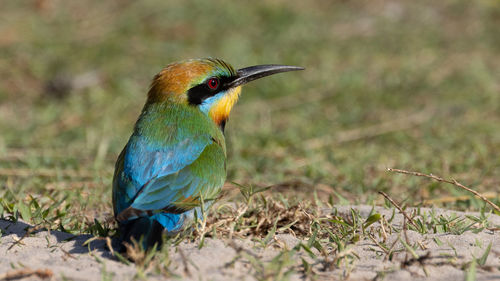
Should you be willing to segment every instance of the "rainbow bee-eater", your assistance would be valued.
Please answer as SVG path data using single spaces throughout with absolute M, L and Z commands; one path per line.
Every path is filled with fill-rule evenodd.
M 115 217 L 119 224 L 122 241 L 130 243 L 132 238 L 143 243 L 145 249 L 161 242 L 163 233 L 173 234 L 182 230 L 190 223 L 199 219 L 202 213 L 201 206 L 207 208 L 221 190 L 226 178 L 226 147 L 224 135 L 224 128 L 232 108 L 239 98 L 242 85 L 253 80 L 277 73 L 304 69 L 300 67 L 280 65 L 261 65 L 248 67 L 236 70 L 221 59 L 196 59 L 171 64 L 167 66 L 154 77 L 143 109 L 135 125 L 132 135 L 116 161 L 113 183 L 113 205 Z

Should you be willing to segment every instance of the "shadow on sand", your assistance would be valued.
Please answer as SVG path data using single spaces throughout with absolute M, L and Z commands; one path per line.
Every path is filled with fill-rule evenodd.
M 53 230 L 49 231 L 43 228 L 38 230 L 31 230 L 31 233 L 28 233 L 34 226 L 20 220 L 14 222 L 0 219 L 0 226 L 2 239 L 13 235 L 17 236 L 16 239 L 9 239 L 12 244 L 19 243 L 19 238 L 23 239 L 26 237 L 34 236 L 43 237 L 46 235 L 54 237 L 57 241 L 57 243 L 71 243 L 72 246 L 68 252 L 71 254 L 82 254 L 89 253 L 89 251 L 97 251 L 101 253 L 103 257 L 110 259 L 117 260 L 112 255 L 107 246 L 105 240 L 95 240 L 85 245 L 83 244 L 94 236 L 88 234 L 78 235 L 74 235 L 70 233 Z M 117 240 L 113 238 L 113 248 L 116 249 L 118 244 Z

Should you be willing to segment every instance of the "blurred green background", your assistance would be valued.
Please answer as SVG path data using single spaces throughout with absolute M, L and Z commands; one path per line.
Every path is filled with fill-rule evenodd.
M 387 172 L 386 168 L 400 168 L 451 177 L 496 199 L 500 180 L 500 2 L 495 0 L 391 1 L 301 1 L 297 0 L 249 1 L 209 1 L 119 0 L 113 1 L 3 0 L 0 11 L 0 187 L 4 203 L 35 198 L 41 203 L 50 204 L 64 198 L 66 212 L 80 214 L 110 213 L 110 186 L 115 159 L 127 140 L 144 102 L 150 79 L 168 63 L 189 58 L 210 57 L 222 58 L 237 68 L 258 64 L 275 63 L 305 66 L 306 71 L 278 75 L 246 85 L 226 129 L 229 148 L 228 181 L 261 186 L 274 185 L 277 191 L 287 190 L 290 197 L 316 190 L 321 200 L 331 195 L 335 203 L 381 203 L 377 190 L 384 190 L 400 201 L 416 206 L 433 199 L 466 194 L 453 187 Z M 456 209 L 479 208 L 484 203 L 471 199 L 439 204 Z

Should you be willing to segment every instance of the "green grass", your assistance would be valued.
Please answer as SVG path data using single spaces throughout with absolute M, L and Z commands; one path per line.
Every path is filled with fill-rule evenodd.
M 499 203 L 500 169 L 500 65 L 499 2 L 485 0 L 407 1 L 270 1 L 266 2 L 202 1 L 135 1 L 126 0 L 107 2 L 89 0 L 85 1 L 38 1 L 47 5 L 37 6 L 31 1 L 7 1 L 0 10 L 0 216 L 16 219 L 20 216 L 31 223 L 75 233 L 90 233 L 103 236 L 112 234 L 110 187 L 115 159 L 127 140 L 144 101 L 150 80 L 165 64 L 182 59 L 211 56 L 223 58 L 237 68 L 261 63 L 280 63 L 307 67 L 306 71 L 277 75 L 246 86 L 227 126 L 228 152 L 228 180 L 247 186 L 273 186 L 270 190 L 284 195 L 285 199 L 310 198 L 313 190 L 321 202 L 363 204 L 385 204 L 378 191 L 384 191 L 405 206 L 419 206 L 429 199 L 448 198 L 453 200 L 435 201 L 433 205 L 459 210 L 481 210 L 485 203 L 474 198 L 454 200 L 468 193 L 455 187 L 418 178 L 388 173 L 385 168 L 399 168 L 452 178 L 480 192 L 489 192 L 491 201 Z M 422 229 L 450 229 L 459 233 L 467 226 L 467 222 L 435 217 L 431 224 L 422 222 Z M 260 275 L 266 277 L 270 268 L 256 264 Z M 288 274 L 279 263 L 275 268 L 281 278 Z M 103 279 L 110 278 L 103 270 Z

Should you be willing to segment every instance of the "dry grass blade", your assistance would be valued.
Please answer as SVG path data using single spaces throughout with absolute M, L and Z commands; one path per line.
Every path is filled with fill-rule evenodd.
M 393 172 L 410 175 L 429 178 L 437 181 L 446 183 L 451 184 L 458 187 L 470 192 L 488 204 L 492 207 L 498 212 L 500 212 L 500 207 L 486 198 L 486 197 L 474 190 L 470 188 L 465 186 L 454 179 L 449 180 L 441 178 L 431 174 L 422 174 L 424 173 L 410 171 L 399 169 L 388 168 L 387 170 L 391 172 Z
M 380 194 L 383 196 L 396 207 L 413 226 L 418 229 L 418 227 L 411 217 L 409 216 L 408 215 L 397 203 L 384 192 L 383 191 L 379 191 L 379 195 Z
M 224 237 L 232 238 L 233 236 L 242 237 L 253 235 L 260 237 L 264 237 L 275 227 L 285 233 L 289 233 L 295 236 L 307 236 L 311 234 L 311 226 L 312 220 L 308 212 L 313 212 L 315 211 L 311 206 L 307 207 L 300 204 L 290 206 L 286 206 L 281 202 L 270 198 L 266 200 L 257 200 L 249 206 L 243 204 L 235 208 L 230 207 L 225 209 L 216 215 L 209 216 L 207 219 L 207 229 L 211 229 L 215 228 L 217 233 L 221 234 Z M 211 236 L 211 232 L 206 232 L 207 235 Z
M 367 237 L 373 242 L 387 255 L 391 254 L 390 253 L 388 249 L 386 249 L 386 247 L 380 244 L 372 234 L 368 234 Z
M 146 252 L 141 248 L 140 244 L 136 240 L 132 238 L 131 243 L 128 243 L 124 242 L 123 245 L 125 246 L 126 252 L 126 257 L 135 263 L 140 266 L 142 266 L 146 256 Z

